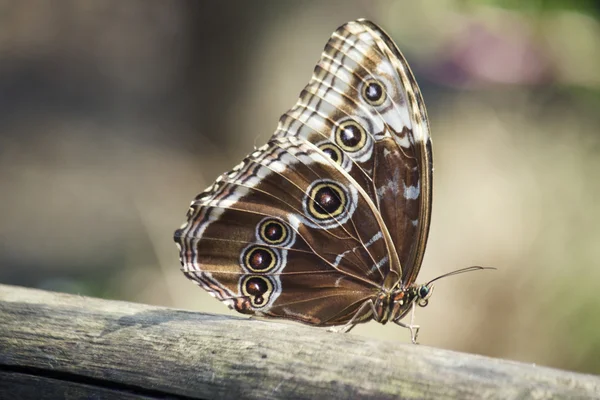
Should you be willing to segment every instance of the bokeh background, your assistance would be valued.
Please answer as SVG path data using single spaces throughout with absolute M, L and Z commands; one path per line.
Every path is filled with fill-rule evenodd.
M 600 374 L 600 8 L 595 1 L 460 1 L 456 0 L 398 1 L 247 1 L 75 0 L 0 0 L 0 282 L 18 285 L 225 314 L 230 311 L 182 276 L 172 232 L 182 223 L 191 199 L 273 133 L 280 115 L 295 103 L 331 33 L 346 21 L 365 16 L 381 25 L 396 41 L 411 65 L 427 103 L 433 136 L 435 169 L 434 204 L 430 240 L 420 277 L 422 281 L 468 265 L 492 265 L 499 269 L 440 280 L 429 306 L 418 311 L 422 344 L 592 373 Z M 410 341 L 406 330 L 373 322 L 356 328 L 353 333 L 387 340 Z

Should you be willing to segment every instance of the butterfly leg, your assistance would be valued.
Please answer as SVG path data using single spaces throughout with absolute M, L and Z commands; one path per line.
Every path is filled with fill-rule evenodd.
M 406 324 L 402 322 L 398 319 L 399 320 L 394 320 L 394 323 L 405 328 L 409 329 L 409 330 L 411 334 L 411 342 L 414 344 L 418 344 L 417 339 L 418 334 L 420 327 L 419 325 L 415 325 L 414 322 L 414 317 L 416 304 L 414 301 L 412 305 L 410 324 Z
M 373 300 L 369 300 L 364 302 L 354 315 L 353 318 L 344 325 L 340 327 L 332 327 L 328 328 L 329 332 L 343 333 L 347 333 L 352 329 L 360 322 L 359 317 L 361 320 L 368 319 L 376 313 L 376 312 Z M 370 310 L 363 316 L 360 315 L 370 306 Z

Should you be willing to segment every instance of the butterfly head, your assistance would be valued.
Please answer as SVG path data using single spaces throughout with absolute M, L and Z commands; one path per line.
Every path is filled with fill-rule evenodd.
M 431 283 L 427 283 L 429 284 L 423 284 L 418 286 L 415 290 L 415 294 L 414 296 L 415 300 L 419 306 L 423 307 L 427 306 L 429 299 L 432 294 L 434 287 Z
M 424 284 L 416 284 L 402 290 L 402 297 L 404 301 L 402 303 L 407 310 L 414 303 L 422 307 L 427 306 L 433 291 L 434 287 L 431 282 Z

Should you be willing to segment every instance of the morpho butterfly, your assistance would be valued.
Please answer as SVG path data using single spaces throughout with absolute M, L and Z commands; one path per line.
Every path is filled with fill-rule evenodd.
M 412 342 L 416 342 L 418 326 L 400 322 L 416 305 L 425 306 L 432 291 L 432 281 L 420 285 L 415 283 L 423 258 L 429 230 L 432 199 L 432 152 L 428 121 L 421 93 L 405 59 L 389 36 L 374 23 L 362 19 L 342 25 L 331 36 L 309 82 L 295 106 L 281 117 L 276 131 L 267 144 L 254 151 L 229 172 L 223 174 L 191 203 L 186 222 L 175 233 L 183 274 L 214 296 L 240 313 L 294 320 L 312 325 L 335 327 L 340 331 L 348 331 L 357 324 L 373 319 L 383 324 L 389 321 L 410 329 Z M 455 272 L 482 268 L 472 267 Z

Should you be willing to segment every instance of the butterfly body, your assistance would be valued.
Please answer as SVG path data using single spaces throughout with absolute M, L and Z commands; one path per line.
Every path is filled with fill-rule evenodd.
M 330 38 L 309 82 L 295 106 L 281 117 L 276 131 L 268 143 L 250 154 L 232 170 L 223 174 L 191 203 L 185 223 L 175 233 L 184 274 L 230 307 L 242 313 L 294 320 L 317 326 L 340 326 L 346 330 L 359 323 L 374 319 L 382 324 L 392 321 L 404 326 L 400 321 L 415 305 L 426 305 L 431 286 L 415 284 L 426 245 L 431 213 L 432 157 L 427 118 L 421 94 L 404 58 L 389 37 L 373 23 L 359 19 L 341 26 Z

